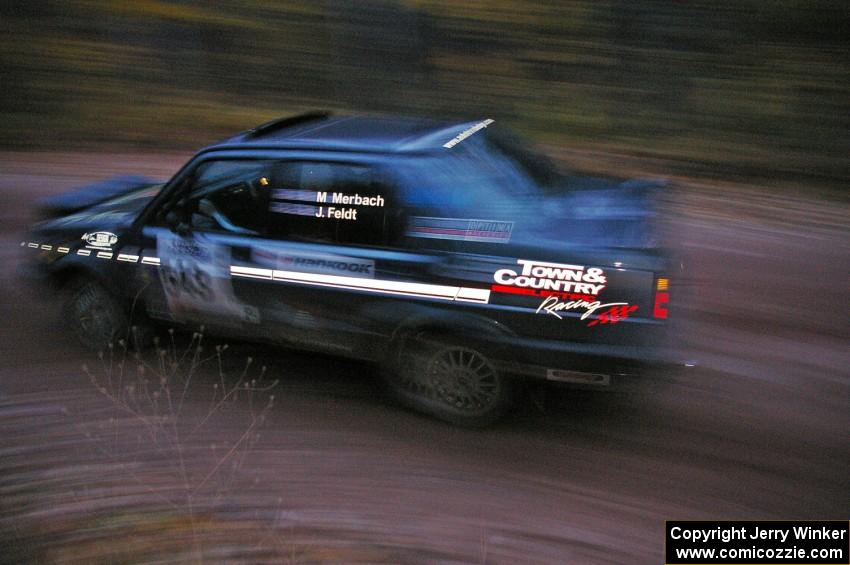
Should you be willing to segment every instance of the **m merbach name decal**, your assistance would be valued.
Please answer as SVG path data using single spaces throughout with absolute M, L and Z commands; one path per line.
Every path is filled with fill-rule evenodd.
M 381 195 L 364 196 L 357 193 L 349 194 L 342 192 L 314 191 L 291 189 L 275 189 L 272 193 L 274 199 L 281 200 L 307 202 L 314 202 L 320 205 L 291 204 L 284 202 L 273 201 L 270 207 L 271 211 L 285 214 L 308 215 L 320 218 L 340 219 L 356 221 L 360 207 L 375 208 L 385 206 L 385 200 Z M 328 203 L 329 195 L 331 204 L 335 204 L 338 206 L 323 206 Z

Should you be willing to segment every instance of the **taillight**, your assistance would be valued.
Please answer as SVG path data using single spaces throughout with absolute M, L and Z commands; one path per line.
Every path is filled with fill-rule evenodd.
M 667 305 L 669 301 L 669 278 L 658 278 L 656 281 L 656 286 L 653 313 L 653 317 L 659 319 L 666 319 L 668 315 Z

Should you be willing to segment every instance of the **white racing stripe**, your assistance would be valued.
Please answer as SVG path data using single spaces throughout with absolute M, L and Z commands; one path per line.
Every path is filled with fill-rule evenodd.
M 459 301 L 464 301 L 488 304 L 491 291 L 488 289 L 461 287 L 455 299 Z
M 366 291 L 434 298 L 448 300 L 453 300 L 459 291 L 459 287 L 374 279 L 368 279 L 311 273 L 275 270 L 272 277 L 277 281 L 305 283 L 315 285 Z
M 488 304 L 491 291 L 487 289 L 400 281 L 341 276 L 240 266 L 230 266 L 230 274 L 236 277 L 269 280 L 309 285 L 362 291 L 376 293 L 439 299 L 444 300 Z M 116 260 L 126 262 L 139 262 L 140 256 L 122 253 L 117 255 Z M 160 266 L 160 257 L 145 256 L 141 258 L 141 264 Z M 112 259 L 114 255 L 111 251 L 98 251 L 96 257 L 103 259 Z M 29 247 L 51 250 L 52 246 L 35 243 L 21 242 Z M 81 256 L 91 256 L 91 249 L 78 249 L 77 254 Z M 69 253 L 69 247 L 57 247 L 56 252 Z
M 238 266 L 231 266 L 230 269 L 231 275 L 247 278 L 253 278 L 269 280 L 273 280 L 273 271 L 270 269 L 255 268 Z
M 236 266 L 231 266 L 231 275 L 238 277 L 259 279 L 345 289 L 377 293 L 482 303 L 488 303 L 491 290 L 485 289 L 418 283 L 411 282 L 351 277 L 294 271 L 288 271 Z

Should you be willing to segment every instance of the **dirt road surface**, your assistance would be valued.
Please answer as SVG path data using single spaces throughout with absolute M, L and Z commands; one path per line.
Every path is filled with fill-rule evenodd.
M 21 237 L 35 199 L 87 181 L 127 172 L 165 178 L 179 167 L 186 155 L 0 154 L 2 290 L 0 300 L 0 562 L 229 562 L 662 563 L 664 519 L 847 519 L 850 508 L 850 316 L 850 214 L 846 203 L 773 195 L 769 187 L 719 187 L 685 183 L 668 197 L 678 248 L 688 262 L 692 302 L 680 310 L 684 356 L 701 362 L 697 369 L 665 376 L 663 388 L 643 395 L 591 394 L 544 388 L 493 429 L 474 431 L 453 428 L 401 409 L 383 398 L 371 366 L 324 356 L 232 344 L 224 352 L 223 377 L 215 361 L 203 365 L 186 388 L 184 407 L 166 410 L 163 396 L 156 408 L 173 419 L 157 419 L 150 396 L 128 408 L 105 395 L 114 390 L 120 399 L 138 373 L 115 386 L 120 351 L 101 359 L 77 345 L 63 329 L 52 297 L 16 276 Z M 267 366 L 263 384 L 278 378 L 273 406 L 263 411 L 269 392 L 243 392 L 215 410 L 221 391 L 236 386 L 247 356 L 252 358 L 248 382 Z M 168 355 L 192 347 L 188 337 L 178 336 L 173 347 L 165 336 Z M 223 343 L 205 336 L 204 356 Z

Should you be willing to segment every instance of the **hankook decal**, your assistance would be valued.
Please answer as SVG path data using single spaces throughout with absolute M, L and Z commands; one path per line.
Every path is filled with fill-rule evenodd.
M 261 265 L 272 267 L 276 269 L 290 271 L 301 271 L 309 273 L 319 273 L 354 276 L 364 278 L 375 278 L 375 265 L 373 260 L 341 255 L 318 253 L 301 253 L 284 250 L 277 252 L 256 248 L 252 248 L 252 260 Z

